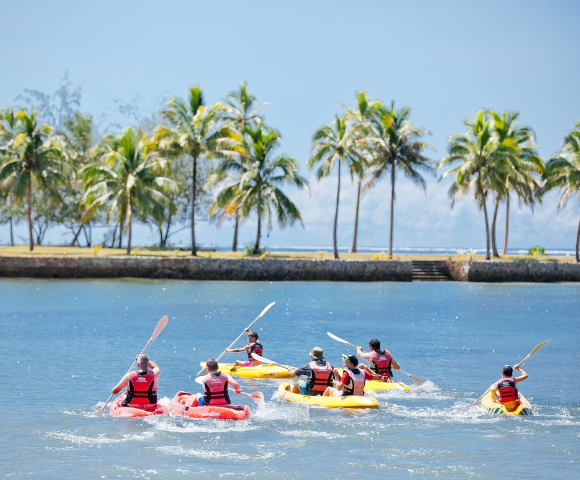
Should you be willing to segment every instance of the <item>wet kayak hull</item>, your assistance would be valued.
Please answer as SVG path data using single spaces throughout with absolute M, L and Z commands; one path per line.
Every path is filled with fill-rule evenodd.
M 234 405 L 224 406 L 194 406 L 195 398 L 195 394 L 187 392 L 181 391 L 176 394 L 171 403 L 171 412 L 175 415 L 182 415 L 191 418 L 211 419 L 222 420 L 243 420 L 248 419 L 251 415 L 251 409 L 247 406 L 238 406 Z
M 343 397 L 329 396 L 308 396 L 292 393 L 290 390 L 291 386 L 287 383 L 282 383 L 278 390 L 280 398 L 288 402 L 314 406 L 321 406 L 329 408 L 346 408 L 369 409 L 375 409 L 379 408 L 379 403 L 375 398 L 363 396 L 347 396 Z
M 531 416 L 532 414 L 532 407 L 530 403 L 521 393 L 519 394 L 520 404 L 516 410 L 510 412 L 505 408 L 506 407 L 494 399 L 491 390 L 481 399 L 481 407 L 485 409 L 489 414 Z
M 257 366 L 247 367 L 242 367 L 234 368 L 234 364 L 219 363 L 219 371 L 228 374 L 245 378 L 291 378 L 288 370 L 273 364 L 262 364 Z M 200 363 L 203 369 L 206 365 L 204 361 Z
M 126 394 L 122 394 L 113 401 L 110 411 L 110 415 L 114 417 L 143 417 L 164 414 L 168 414 L 169 412 L 168 408 L 164 405 L 158 404 L 151 408 L 144 409 L 132 407 L 126 407 L 122 405 L 123 401 L 125 400 Z

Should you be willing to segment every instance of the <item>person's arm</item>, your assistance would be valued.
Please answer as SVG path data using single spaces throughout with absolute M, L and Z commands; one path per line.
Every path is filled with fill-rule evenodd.
M 305 365 L 298 369 L 290 369 L 289 371 L 290 375 L 295 376 L 306 376 L 310 374 L 311 370 L 309 366 Z
M 241 388 L 237 381 L 232 378 L 232 376 L 228 375 L 227 374 L 229 384 L 230 384 L 233 386 L 236 393 L 236 394 L 240 394 L 241 390 Z
M 336 387 L 338 391 L 342 391 L 348 382 L 349 378 L 349 376 L 347 372 L 345 371 L 344 370 L 343 375 L 339 382 L 334 382 L 335 386 L 335 389 Z
M 149 361 L 149 365 L 156 377 L 160 375 L 160 367 L 155 362 L 151 361 Z
M 518 365 L 514 365 L 514 369 L 520 372 L 522 375 L 514 379 L 514 380 L 516 384 L 525 380 L 528 378 L 528 374 Z
M 371 356 L 370 357 L 370 352 L 364 352 L 362 348 L 363 347 L 357 346 L 356 348 L 358 357 L 366 360 L 370 360 Z
M 391 358 L 391 367 L 397 370 L 401 369 L 397 361 L 392 357 Z
M 368 380 L 377 380 L 381 377 L 368 369 L 361 369 L 365 375 L 365 378 Z M 360 365 L 359 368 L 360 370 Z
M 229 353 L 240 353 L 246 351 L 250 349 L 250 345 L 246 345 L 246 346 L 240 348 L 232 349 L 226 349 L 225 351 Z
M 129 374 L 125 374 L 119 382 L 112 390 L 112 394 L 114 395 L 118 393 L 128 384 Z

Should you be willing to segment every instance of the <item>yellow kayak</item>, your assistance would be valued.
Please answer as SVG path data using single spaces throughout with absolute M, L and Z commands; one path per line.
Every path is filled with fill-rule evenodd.
M 365 392 L 372 391 L 378 392 L 396 390 L 411 391 L 411 388 L 403 382 L 385 382 L 378 380 L 367 380 L 365 384 L 364 390 Z M 342 376 L 344 370 L 340 369 L 337 369 L 338 375 Z
M 379 403 L 374 397 L 358 396 L 347 396 L 343 397 L 327 396 L 309 396 L 292 393 L 290 390 L 291 386 L 287 383 L 282 383 L 279 388 L 278 391 L 280 398 L 289 402 L 307 405 L 317 406 L 321 406 L 329 408 L 368 408 L 375 409 L 379 408 Z
M 520 393 L 519 394 L 520 404 L 516 410 L 509 412 L 505 407 L 505 406 L 495 400 L 492 395 L 491 390 L 481 399 L 481 405 L 487 412 L 491 414 L 495 414 L 516 415 L 528 416 L 532 415 L 532 407 L 528 400 Z
M 286 369 L 273 364 L 261 364 L 257 366 L 245 367 L 238 367 L 234 369 L 234 364 L 223 363 L 219 363 L 219 371 L 235 376 L 247 378 L 290 378 L 290 375 Z M 206 362 L 201 362 L 200 364 L 202 368 L 206 368 Z M 288 368 L 292 368 L 289 365 Z

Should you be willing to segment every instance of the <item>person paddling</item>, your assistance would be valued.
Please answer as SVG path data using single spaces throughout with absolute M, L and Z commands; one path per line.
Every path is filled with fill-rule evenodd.
M 240 367 L 248 367 L 260 365 L 262 363 L 252 357 L 252 353 L 256 353 L 258 355 L 263 355 L 263 346 L 258 340 L 259 336 L 257 332 L 249 331 L 247 328 L 246 331 L 248 335 L 248 344 L 241 348 L 233 349 L 227 348 L 225 351 L 229 353 L 234 353 L 247 352 L 248 361 L 237 360 L 234 364 L 232 371 Z
M 192 406 L 209 406 L 230 405 L 231 401 L 229 395 L 229 384 L 233 387 L 237 395 L 240 394 L 241 390 L 240 386 L 231 376 L 219 371 L 219 363 L 214 359 L 209 359 L 206 364 L 208 372 L 201 380 L 201 384 L 204 389 L 204 393 L 196 395 L 197 402 Z
M 392 368 L 399 370 L 399 365 L 395 359 L 392 356 L 389 351 L 385 349 L 381 350 L 379 339 L 374 338 L 369 341 L 370 352 L 364 352 L 361 346 L 356 346 L 357 352 L 357 356 L 362 359 L 367 360 L 372 371 L 379 376 L 381 381 L 388 382 L 392 382 Z
M 494 384 L 491 391 L 492 397 L 497 401 L 505 406 L 506 410 L 513 411 L 517 409 L 520 403 L 518 390 L 516 386 L 519 383 L 527 379 L 528 377 L 527 373 L 517 363 L 513 368 L 509 365 L 504 366 L 502 370 L 502 378 Z M 513 369 L 518 371 L 522 374 L 515 379 L 513 376 Z
M 324 359 L 323 350 L 315 346 L 309 354 L 311 358 L 311 362 L 298 369 L 290 369 L 289 372 L 291 376 L 308 376 L 307 381 L 300 380 L 292 386 L 292 392 L 297 394 L 308 395 L 322 395 L 325 391 L 327 387 L 333 385 L 333 368 L 331 364 Z
M 127 386 L 127 394 L 122 406 L 145 409 L 152 408 L 157 404 L 157 398 L 158 382 L 160 374 L 160 369 L 158 365 L 149 359 L 146 354 L 142 354 L 136 357 L 137 366 L 137 370 L 124 375 L 118 384 L 112 390 L 113 395 L 118 393 Z
M 342 354 L 344 368 L 342 377 L 340 378 L 336 374 L 336 379 L 333 383 L 333 387 L 328 387 L 323 395 L 326 396 L 348 396 L 355 395 L 364 396 L 364 388 L 366 380 L 379 379 L 379 376 L 358 366 L 359 362 L 355 355 L 350 355 Z

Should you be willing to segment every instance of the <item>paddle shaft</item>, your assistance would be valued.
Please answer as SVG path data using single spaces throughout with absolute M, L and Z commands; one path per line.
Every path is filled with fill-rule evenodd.
M 289 370 L 293 369 L 296 370 L 296 368 L 283 365 L 272 360 L 266 358 L 255 353 L 252 353 L 252 357 L 257 360 L 263 363 L 268 364 L 273 364 L 281 367 L 289 371 Z
M 218 361 L 227 353 L 227 350 L 234 346 L 244 334 L 248 330 L 277 302 L 273 302 L 263 309 L 263 310 L 249 326 L 245 328 L 239 336 L 215 359 Z M 204 368 L 198 372 L 198 376 L 203 375 L 207 373 L 207 367 Z
M 147 343 L 139 355 L 143 355 L 149 346 L 157 337 L 165 327 L 168 321 L 168 317 L 166 315 L 160 319 L 152 335 Z M 97 415 L 101 416 L 114 395 L 113 392 L 108 399 L 105 404 L 97 414 Z M 136 359 L 135 359 L 128 370 L 124 376 L 128 375 L 134 367 L 136 363 Z
M 521 366 L 534 355 L 550 341 L 544 341 L 536 346 L 518 365 Z M 477 399 L 471 404 L 472 406 L 478 403 L 495 385 L 495 383 L 494 383 Z
M 403 371 L 399 368 L 398 371 L 403 374 L 410 378 L 416 383 L 420 385 L 426 382 L 426 380 L 420 377 L 415 376 Z M 327 332 L 327 335 L 331 338 L 337 341 L 353 348 L 357 349 L 357 347 L 353 344 L 329 332 Z

